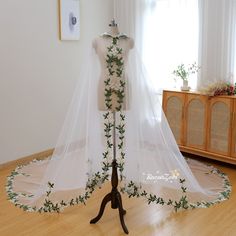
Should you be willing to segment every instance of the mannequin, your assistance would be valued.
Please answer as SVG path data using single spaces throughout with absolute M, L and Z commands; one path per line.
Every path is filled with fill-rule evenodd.
M 106 164 L 112 166 L 112 171 L 111 180 L 112 190 L 103 198 L 98 215 L 89 222 L 92 224 L 98 222 L 102 216 L 107 203 L 111 201 L 111 208 L 119 210 L 120 220 L 122 226 L 125 233 L 128 234 L 128 230 L 125 224 L 123 215 L 127 213 L 123 208 L 121 195 L 117 188 L 118 184 L 118 169 L 119 167 L 121 180 L 123 178 L 122 169 L 119 161 L 116 159 L 124 154 L 124 142 L 123 140 L 125 137 L 124 133 L 117 128 L 125 125 L 125 112 L 129 107 L 126 97 L 128 96 L 128 80 L 125 73 L 126 64 L 128 60 L 128 56 L 130 49 L 132 49 L 134 45 L 134 41 L 125 35 L 120 33 L 117 25 L 113 19 L 110 25 L 109 23 L 110 29 L 109 33 L 104 33 L 93 41 L 93 46 L 99 58 L 101 69 L 101 73 L 98 85 L 98 110 L 103 111 L 103 117 L 106 113 L 111 119 L 104 119 L 105 131 L 106 142 L 104 143 L 105 151 L 108 155 L 112 155 L 112 163 L 108 160 Z M 113 130 L 106 131 L 107 127 L 111 127 Z M 119 121 L 117 126 L 117 116 L 120 117 Z M 106 143 L 111 143 L 110 147 Z M 115 131 L 119 130 L 119 133 Z M 121 157 L 120 161 L 122 161 Z
M 106 62 L 107 48 L 111 43 L 113 38 L 117 37 L 119 40 L 119 46 L 123 51 L 122 55 L 125 63 L 126 64 L 129 52 L 134 46 L 134 40 L 123 34 L 120 34 L 117 24 L 113 20 L 111 24 L 109 24 L 110 28 L 109 32 L 107 34 L 107 32 L 98 37 L 93 40 L 93 47 L 95 50 L 98 56 L 100 62 L 101 70 L 100 78 L 98 88 L 98 108 L 103 111 L 107 109 L 106 108 L 104 102 L 105 98 L 104 97 L 104 81 L 107 76 L 107 66 Z M 113 92 L 112 97 L 112 106 L 111 110 L 114 111 L 114 110 L 117 105 L 117 98 L 115 94 Z M 117 79 L 115 75 L 114 76 L 111 82 L 114 88 L 114 89 L 118 86 L 117 83 Z M 124 99 L 123 109 L 127 109 L 128 104 L 127 104 L 125 100 Z M 125 69 L 126 65 L 124 65 Z

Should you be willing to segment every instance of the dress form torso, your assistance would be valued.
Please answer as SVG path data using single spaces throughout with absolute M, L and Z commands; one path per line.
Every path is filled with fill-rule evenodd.
M 105 105 L 105 99 L 104 92 L 105 86 L 104 82 L 107 78 L 108 76 L 107 65 L 106 58 L 107 60 L 108 47 L 112 45 L 112 41 L 115 36 L 118 40 L 117 41 L 117 46 L 122 49 L 122 55 L 124 63 L 124 69 L 123 74 L 124 79 L 127 79 L 124 77 L 125 75 L 125 67 L 126 63 L 127 63 L 129 50 L 133 48 L 134 44 L 134 40 L 124 35 L 116 34 L 108 34 L 106 33 L 102 35 L 93 40 L 93 46 L 98 56 L 100 62 L 101 70 L 101 71 L 98 88 L 98 109 L 101 110 L 107 110 L 106 106 Z M 115 94 L 113 94 L 112 97 L 112 106 L 111 110 L 115 110 L 115 108 L 117 105 L 117 99 Z M 116 75 L 113 75 L 111 81 L 112 79 L 111 84 L 115 87 L 118 80 L 117 79 Z M 124 99 L 123 109 L 127 108 L 126 100 Z

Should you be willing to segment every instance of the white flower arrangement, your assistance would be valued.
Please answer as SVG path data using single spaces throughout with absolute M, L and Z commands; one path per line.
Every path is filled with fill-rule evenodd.
M 211 96 L 228 95 L 235 95 L 236 93 L 236 89 L 235 85 L 232 84 L 228 82 L 220 81 L 215 83 L 214 83 L 210 85 L 205 88 L 202 89 L 201 92 L 207 95 Z

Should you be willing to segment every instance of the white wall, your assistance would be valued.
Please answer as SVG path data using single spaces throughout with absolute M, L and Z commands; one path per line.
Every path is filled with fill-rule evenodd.
M 68 107 L 83 59 L 86 46 L 97 35 L 107 30 L 110 21 L 113 15 L 112 0 L 80 0 L 81 28 L 81 40 L 71 42 L 59 40 L 58 21 L 58 0 L 8 0 L 0 2 L 0 164 L 54 147 Z

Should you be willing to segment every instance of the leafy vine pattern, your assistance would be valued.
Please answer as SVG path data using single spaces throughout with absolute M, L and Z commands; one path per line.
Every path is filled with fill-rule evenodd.
M 107 110 L 103 116 L 104 118 L 104 129 L 106 140 L 106 150 L 103 154 L 104 160 L 103 165 L 106 170 L 112 166 L 112 152 L 114 147 L 112 131 L 115 128 L 118 132 L 116 137 L 118 141 L 117 146 L 118 147 L 117 156 L 118 167 L 120 175 L 120 179 L 123 180 L 124 176 L 123 174 L 124 166 L 125 154 L 124 149 L 125 127 L 125 115 L 123 110 L 125 94 L 125 87 L 126 83 L 123 76 L 124 70 L 124 61 L 122 53 L 123 53 L 123 49 L 118 45 L 119 37 L 113 37 L 111 45 L 107 47 L 107 55 L 106 59 L 107 67 L 107 78 L 104 82 L 105 86 L 105 106 Z M 116 114 L 118 114 L 118 123 L 114 128 L 114 121 Z M 115 103 L 113 104 L 112 96 L 115 96 Z

